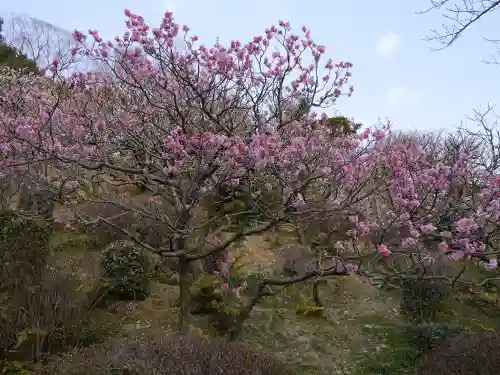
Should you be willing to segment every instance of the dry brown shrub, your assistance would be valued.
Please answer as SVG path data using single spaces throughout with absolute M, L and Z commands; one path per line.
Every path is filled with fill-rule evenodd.
M 116 374 L 139 375 L 255 375 L 290 375 L 294 373 L 282 362 L 266 354 L 253 350 L 243 343 L 231 343 L 218 339 L 208 338 L 194 334 L 184 335 L 160 336 L 153 337 L 141 336 L 117 340 L 108 344 L 75 352 L 48 366 L 39 375 L 107 375 Z
M 95 333 L 90 327 L 90 313 L 100 296 L 100 290 L 97 283 L 82 285 L 82 279 L 79 274 L 81 270 L 73 266 L 82 267 L 80 263 L 69 267 L 55 266 L 47 264 L 41 278 L 37 283 L 28 285 L 20 285 L 4 292 L 0 304 L 1 309 L 0 316 L 0 354 L 5 358 L 17 360 L 37 360 L 48 354 L 79 345 L 84 345 L 96 339 Z
M 1 211 L 0 216 L 0 292 L 7 292 L 19 288 L 26 288 L 39 282 L 46 265 L 49 252 L 49 243 L 51 232 L 50 226 L 42 219 L 34 217 L 26 218 L 14 211 Z
M 448 340 L 438 348 L 425 354 L 421 363 L 418 374 L 423 375 L 498 375 L 500 372 L 500 332 L 475 334 L 461 336 Z

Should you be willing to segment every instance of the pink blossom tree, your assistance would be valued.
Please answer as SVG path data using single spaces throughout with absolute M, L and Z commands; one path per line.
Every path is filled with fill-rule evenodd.
M 70 53 L 94 59 L 107 66 L 106 72 L 76 73 L 70 77 L 50 80 L 42 77 L 3 74 L 0 120 L 1 167 L 4 173 L 32 171 L 33 179 L 57 189 L 60 199 L 74 210 L 75 218 L 85 222 L 101 222 L 115 228 L 146 249 L 178 262 L 180 293 L 180 326 L 185 328 L 189 314 L 189 291 L 193 262 L 222 254 L 237 241 L 287 224 L 323 217 L 349 219 L 345 240 L 336 242 L 327 235 L 327 243 L 311 244 L 319 249 L 316 265 L 295 276 L 262 275 L 255 290 L 247 295 L 235 323 L 237 331 L 263 296 L 273 295 L 292 284 L 320 277 L 358 273 L 380 277 L 415 277 L 410 271 L 443 254 L 458 257 L 483 256 L 493 265 L 495 252 L 480 237 L 499 222 L 499 177 L 472 164 L 464 153 L 444 160 L 431 159 L 418 144 L 393 141 L 388 125 L 351 135 L 333 136 L 325 115 L 314 112 L 332 106 L 341 95 L 354 92 L 348 85 L 351 63 L 324 60 L 325 47 L 312 41 L 309 29 L 302 27 L 302 38 L 292 33 L 289 23 L 283 21 L 245 44 L 235 40 L 225 47 L 218 42 L 211 48 L 199 44 L 197 36 L 191 36 L 188 27 L 176 24 L 171 13 L 166 13 L 157 28 L 147 25 L 143 18 L 126 10 L 127 32 L 113 41 L 104 41 L 95 30 L 73 32 L 77 43 Z M 164 242 L 153 245 L 134 231 L 118 225 L 114 219 L 129 212 L 164 225 Z M 221 189 L 231 196 L 244 188 L 251 201 L 251 209 L 207 215 L 206 205 Z M 104 192 L 103 185 L 115 189 L 122 184 L 138 184 L 163 211 L 132 206 Z M 116 215 L 84 215 L 78 207 L 82 199 L 117 207 L 123 212 Z M 387 267 L 377 267 L 398 253 L 412 261 L 408 270 L 388 273 Z M 472 176 L 481 190 L 477 197 L 459 192 Z M 234 218 L 251 213 L 250 220 L 234 228 Z M 415 249 L 425 249 L 425 257 L 415 257 Z M 446 226 L 440 221 L 445 213 L 449 216 Z M 439 242 L 435 250 L 429 244 L 429 239 Z M 182 38 L 182 50 L 175 44 Z M 359 248 L 361 239 L 367 248 Z M 58 68 L 57 59 L 51 66 Z

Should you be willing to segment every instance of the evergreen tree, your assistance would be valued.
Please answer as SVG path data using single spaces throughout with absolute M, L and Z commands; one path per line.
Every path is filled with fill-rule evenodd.
M 354 134 L 361 128 L 362 124 L 348 118 L 344 116 L 336 116 L 328 119 L 327 123 L 330 128 L 334 131 L 334 135 L 341 135 Z

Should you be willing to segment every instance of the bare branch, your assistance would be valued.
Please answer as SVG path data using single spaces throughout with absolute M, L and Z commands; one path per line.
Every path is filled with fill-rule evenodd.
M 442 16 L 446 21 L 442 26 L 442 31 L 432 30 L 433 35 L 425 39 L 430 41 L 435 41 L 443 46 L 436 50 L 441 50 L 450 46 L 462 35 L 476 23 L 483 19 L 487 16 L 500 8 L 500 0 L 431 0 L 431 6 L 423 11 L 417 12 L 417 14 L 422 14 L 434 11 L 442 11 Z

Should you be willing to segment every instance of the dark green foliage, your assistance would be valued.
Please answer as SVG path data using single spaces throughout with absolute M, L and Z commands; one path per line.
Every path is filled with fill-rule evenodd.
M 328 119 L 327 122 L 327 126 L 332 129 L 335 136 L 343 135 L 354 134 L 361 128 L 362 124 L 354 121 L 344 116 L 336 116 Z
M 190 289 L 191 314 L 196 315 L 203 315 L 207 317 L 211 325 L 221 334 L 226 334 L 234 326 L 236 315 L 239 309 L 237 304 L 232 305 L 226 296 L 216 290 L 221 288 L 217 282 L 217 278 L 212 275 L 205 275 L 200 278 Z
M 442 305 L 443 302 L 450 292 L 451 286 L 441 281 L 425 279 L 409 279 L 402 282 L 400 310 L 403 315 L 411 321 L 419 323 L 433 321 Z
M 0 375 L 28 375 L 33 374 L 33 371 L 23 365 L 22 363 L 14 361 L 0 361 Z
M 444 324 L 436 324 L 409 325 L 395 325 L 391 324 L 379 325 L 368 325 L 364 326 L 365 330 L 369 330 L 369 334 L 378 338 L 383 344 L 378 350 L 368 353 L 359 353 L 360 360 L 354 374 L 359 375 L 415 375 L 415 370 L 424 354 L 438 347 L 447 340 L 455 337 L 459 337 L 466 332 L 463 328 L 457 326 Z
M 68 356 L 47 367 L 40 375 L 137 375 L 153 374 L 174 375 L 288 375 L 295 374 L 285 364 L 265 353 L 257 351 L 242 343 L 230 343 L 222 340 L 190 334 L 185 336 L 181 335 L 148 337 L 143 336 L 121 339 L 105 345 L 83 351 L 74 356 Z
M 500 372 L 500 332 L 485 333 L 470 335 L 464 335 L 448 340 L 436 349 L 425 354 L 421 362 L 418 375 L 498 375 Z
M 227 334 L 234 326 L 236 317 L 241 310 L 242 304 L 244 302 L 247 279 L 234 264 L 229 268 L 227 273 L 220 273 L 217 275 L 204 275 L 197 279 L 190 288 L 190 292 L 191 314 L 203 315 L 207 316 L 212 326 L 222 335 Z M 235 290 L 240 287 L 242 292 L 237 296 Z
M 19 52 L 14 48 L 0 42 L 0 67 L 7 66 L 16 69 L 24 69 L 28 72 L 37 73 L 38 71 L 37 67 L 35 62 Z
M 101 260 L 102 272 L 102 276 L 108 286 L 110 295 L 111 295 L 123 300 L 143 300 L 149 295 L 150 289 L 150 283 L 152 275 L 152 265 L 150 259 L 144 250 L 134 243 L 130 241 L 125 240 L 113 242 L 103 252 Z
M 252 181 L 245 180 L 241 180 L 237 186 L 219 185 L 216 190 L 211 194 L 206 196 L 203 203 L 203 208 L 210 219 L 212 225 L 204 227 L 207 231 L 216 230 L 223 226 L 230 224 L 233 230 L 254 225 L 256 221 L 268 221 L 277 212 L 281 209 L 281 194 L 273 190 L 273 187 L 268 184 L 265 175 L 252 178 Z
M 26 218 L 13 211 L 7 210 L 0 213 L 0 292 L 13 290 L 18 287 L 24 288 L 38 284 L 45 268 L 49 251 L 50 236 L 52 231 L 50 224 L 41 218 L 35 217 Z
M 414 326 L 412 326 L 409 331 L 413 338 L 413 342 L 423 353 L 430 349 L 438 347 L 443 341 L 460 335 L 465 332 L 464 328 L 456 325 L 448 324 L 427 323 Z
M 220 300 L 222 300 L 222 296 L 219 296 L 215 293 L 217 277 L 214 275 L 206 275 L 195 281 L 190 290 L 190 301 L 192 306 L 191 313 L 194 314 L 212 314 L 216 312 L 215 304 Z

